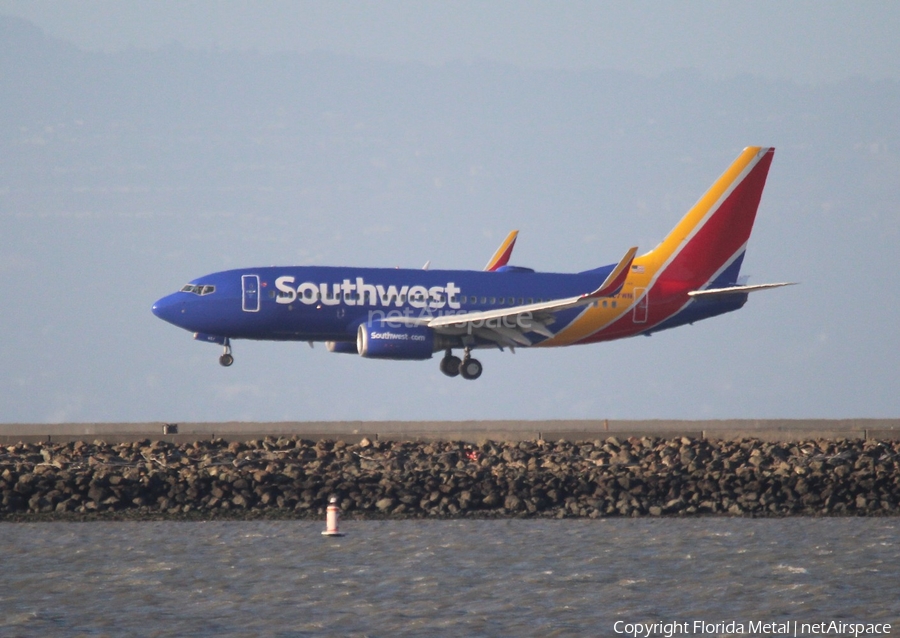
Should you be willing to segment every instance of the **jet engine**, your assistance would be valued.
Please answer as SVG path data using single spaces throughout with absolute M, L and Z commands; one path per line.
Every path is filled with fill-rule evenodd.
M 432 358 L 433 353 L 449 347 L 446 338 L 435 333 L 432 329 L 422 326 L 408 326 L 390 327 L 390 321 L 376 320 L 360 325 L 358 329 L 356 346 L 359 354 L 367 358 L 405 360 L 422 360 Z
M 336 353 L 359 354 L 356 342 L 337 341 L 326 341 L 326 347 L 329 352 Z

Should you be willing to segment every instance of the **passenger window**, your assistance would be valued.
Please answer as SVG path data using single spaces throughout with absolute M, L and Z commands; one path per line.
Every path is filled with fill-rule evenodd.
M 487 298 L 485 297 L 481 297 L 481 303 L 482 305 L 487 304 Z

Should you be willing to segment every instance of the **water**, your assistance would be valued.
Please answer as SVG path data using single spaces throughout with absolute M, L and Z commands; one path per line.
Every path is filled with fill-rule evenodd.
M 323 538 L 321 522 L 178 522 L 0 524 L 0 636 L 395 636 L 616 636 L 614 622 L 773 621 L 821 622 L 830 621 L 892 622 L 894 634 L 900 632 L 900 519 L 782 519 L 699 518 L 665 519 L 344 522 L 345 538 Z

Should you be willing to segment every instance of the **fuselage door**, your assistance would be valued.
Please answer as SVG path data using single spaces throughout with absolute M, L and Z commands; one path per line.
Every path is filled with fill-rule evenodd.
M 633 293 L 634 297 L 638 299 L 637 303 L 634 307 L 633 312 L 633 322 L 637 324 L 646 323 L 648 315 L 648 296 L 646 293 L 646 288 L 635 288 Z
M 246 312 L 258 312 L 260 308 L 259 279 L 259 275 L 242 275 L 242 309 Z

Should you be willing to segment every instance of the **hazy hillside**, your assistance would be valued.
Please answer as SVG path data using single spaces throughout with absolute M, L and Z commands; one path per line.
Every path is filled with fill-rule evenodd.
M 627 416 L 896 416 L 900 403 L 889 380 L 898 362 L 896 330 L 887 326 L 899 312 L 896 245 L 900 237 L 900 83 L 856 79 L 813 87 L 744 77 L 715 80 L 688 70 L 652 78 L 614 72 L 537 72 L 487 63 L 428 66 L 391 64 L 327 55 L 272 55 L 168 49 L 111 54 L 89 53 L 48 37 L 23 20 L 0 17 L 0 269 L 2 284 L 0 420 L 111 419 L 327 418 L 512 417 Z M 156 321 L 148 311 L 153 300 L 191 278 L 221 268 L 273 262 L 420 266 L 427 258 L 440 267 L 480 268 L 507 229 L 523 230 L 514 261 L 546 270 L 574 270 L 609 263 L 633 242 L 650 249 L 739 152 L 748 144 L 775 145 L 778 149 L 745 269 L 754 281 L 800 279 L 804 286 L 752 301 L 743 312 L 684 334 L 552 354 L 486 355 L 486 375 L 476 388 L 438 378 L 436 363 L 379 365 L 286 346 L 241 345 L 230 378 L 216 368 L 214 350 Z M 601 383 L 607 396 L 633 396 L 636 381 L 656 383 L 652 401 L 603 402 L 594 390 Z M 402 406 L 379 397 L 387 376 L 416 396 Z M 298 393 L 305 408 L 297 411 L 273 398 Z M 610 360 L 622 372 L 610 378 L 596 362 Z M 322 397 L 329 392 L 352 396 L 336 406 Z M 810 366 L 824 372 L 822 378 L 805 378 Z M 730 381 L 721 385 L 723 357 Z M 251 407 L 233 402 L 255 396 Z

